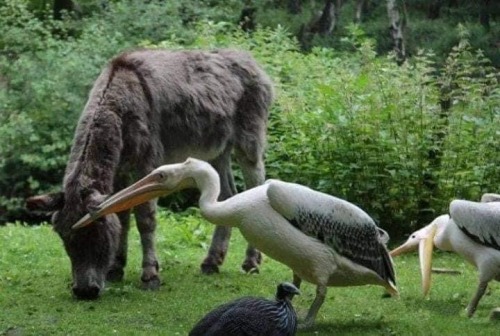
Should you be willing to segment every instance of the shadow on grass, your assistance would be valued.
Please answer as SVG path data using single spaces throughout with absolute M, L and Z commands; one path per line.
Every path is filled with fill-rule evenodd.
M 442 316 L 456 316 L 462 313 L 465 308 L 462 304 L 462 299 L 460 296 L 459 298 L 445 299 L 414 299 L 408 300 L 405 304 L 408 309 L 417 310 L 424 310 L 428 311 L 434 315 L 434 314 Z
M 307 330 L 299 330 L 298 335 L 339 335 L 362 334 L 367 334 L 372 333 L 375 331 L 378 333 L 390 332 L 389 324 L 381 321 L 369 321 L 351 320 L 349 321 L 323 322 L 318 322 L 311 328 Z

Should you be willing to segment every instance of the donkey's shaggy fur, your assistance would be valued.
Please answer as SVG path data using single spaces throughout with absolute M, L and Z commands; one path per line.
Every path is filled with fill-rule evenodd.
M 248 188 L 264 182 L 263 154 L 269 106 L 273 97 L 272 82 L 250 55 L 242 51 L 222 50 L 209 52 L 192 51 L 141 50 L 122 54 L 113 59 L 100 75 L 94 85 L 77 127 L 61 193 L 37 196 L 28 199 L 28 208 L 55 211 L 53 218 L 54 228 L 61 237 L 72 264 L 74 293 L 78 298 L 89 299 L 97 298 L 103 287 L 105 279 L 118 280 L 122 278 L 127 254 L 127 236 L 129 225 L 129 212 L 108 216 L 95 225 L 79 230 L 72 230 L 71 226 L 109 194 L 126 186 L 133 180 L 145 175 L 159 165 L 184 161 L 188 157 L 195 157 L 210 162 L 220 174 L 223 200 L 236 192 L 230 167 L 230 157 L 233 148 Z M 155 217 L 155 203 L 147 203 L 134 209 L 143 249 L 143 271 L 141 279 L 145 288 L 159 287 L 158 264 L 154 245 Z M 206 273 L 217 272 L 226 254 L 230 231 L 225 228 L 217 227 L 210 250 L 202 265 L 202 271 Z M 247 271 L 257 268 L 261 254 L 249 247 L 243 267 Z

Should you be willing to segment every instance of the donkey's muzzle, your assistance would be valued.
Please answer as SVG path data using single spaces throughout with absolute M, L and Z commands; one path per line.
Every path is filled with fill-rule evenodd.
M 101 290 L 101 288 L 97 285 L 88 285 L 90 286 L 80 287 L 73 286 L 72 290 L 74 295 L 77 299 L 84 300 L 94 300 L 98 298 L 100 294 Z

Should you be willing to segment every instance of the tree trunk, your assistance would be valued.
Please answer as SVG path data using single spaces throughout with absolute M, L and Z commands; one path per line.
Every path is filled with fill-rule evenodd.
M 333 30 L 335 26 L 336 22 L 335 6 L 332 0 L 326 0 L 325 5 L 319 18 L 316 22 L 314 22 L 310 29 L 311 33 L 317 33 L 321 35 L 326 35 L 330 34 Z
M 341 8 L 343 4 L 343 0 L 336 0 L 336 2 L 335 6 L 333 10 L 334 10 L 334 14 L 335 18 L 334 25 L 333 29 L 335 29 L 336 25 L 339 21 Z
M 442 4 L 442 0 L 431 0 L 429 6 L 428 5 L 427 17 L 432 20 L 438 19 L 440 16 L 440 10 L 443 3 Z
M 249 32 L 254 31 L 256 26 L 255 21 L 256 11 L 257 11 L 255 7 L 254 7 L 247 6 L 242 9 L 239 20 L 239 25 L 244 31 Z
M 67 12 L 71 12 L 75 10 L 76 6 L 74 2 L 71 0 L 54 0 L 53 9 L 53 18 L 56 20 L 61 20 L 62 18 L 62 11 L 66 10 Z
M 355 23 L 361 23 L 363 11 L 364 5 L 365 7 L 365 1 L 367 0 L 357 0 L 356 4 L 355 19 Z
M 302 24 L 298 33 L 297 38 L 301 46 L 302 50 L 306 51 L 310 50 L 311 44 L 315 34 L 325 36 L 331 33 L 335 27 L 336 21 L 338 14 L 335 7 L 333 0 L 326 0 L 322 11 L 317 15 L 313 17 L 308 24 Z M 337 5 L 341 7 L 342 1 L 337 0 Z
M 401 64 L 405 61 L 406 57 L 404 38 L 404 27 L 405 25 L 404 18 L 402 18 L 400 14 L 400 10 L 396 0 L 387 0 L 387 8 L 388 14 L 390 21 L 390 32 L 394 45 L 393 50 L 395 51 L 398 64 Z
M 481 5 L 479 17 L 481 25 L 487 30 L 485 31 L 490 31 L 490 11 L 489 4 L 491 3 L 490 0 L 483 0 Z
M 288 5 L 287 3 L 288 11 L 288 12 L 295 15 L 301 13 L 302 11 L 302 5 L 300 0 L 288 0 Z

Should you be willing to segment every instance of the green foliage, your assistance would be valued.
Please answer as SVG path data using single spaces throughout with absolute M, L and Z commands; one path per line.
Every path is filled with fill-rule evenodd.
M 6 83 L 1 89 L 1 107 L 3 111 L 0 118 L 0 187 L 3 191 L 0 197 L 0 209 L 5 209 L 0 216 L 0 221 L 5 220 L 5 215 L 16 216 L 22 214 L 23 196 L 50 189 L 59 184 L 68 154 L 76 122 L 92 83 L 105 62 L 123 43 L 118 35 L 104 35 L 97 25 L 90 25 L 82 33 L 79 40 L 60 41 L 51 36 L 50 27 L 43 28 L 41 22 L 26 10 L 18 10 L 24 19 L 15 19 L 20 22 L 27 22 L 23 34 L 17 35 L 13 34 L 0 55 L 0 72 Z M 2 8 L 6 11 L 22 8 L 20 4 L 8 3 Z M 32 45 L 31 40 L 39 40 L 40 46 Z M 95 52 L 95 45 L 101 46 L 99 54 Z M 0 24 L 9 24 L 7 19 Z M 40 31 L 46 32 L 44 36 Z
M 209 240 L 211 237 L 213 226 L 209 225 L 204 221 L 200 221 L 200 213 L 198 208 L 191 208 L 180 213 L 175 213 L 169 210 L 164 209 L 160 209 L 157 219 L 160 222 L 168 222 L 169 231 L 179 239 L 174 243 L 181 248 L 184 246 L 200 247 L 206 250 L 208 246 Z M 160 237 L 159 240 L 164 241 L 165 237 Z
M 44 21 L 38 20 L 33 13 L 29 11 L 26 2 L 15 0 L 5 0 L 0 6 L 0 26 L 2 30 L 0 37 L 0 48 L 2 56 L 14 57 L 21 53 L 32 53 L 43 49 L 48 46 L 49 41 L 51 40 L 50 31 L 54 26 L 54 22 L 50 20 Z
M 244 255 L 246 244 L 238 230 L 234 230 L 228 255 L 219 275 L 205 276 L 200 274 L 199 265 L 206 252 L 201 246 L 184 240 L 182 230 L 189 231 L 189 227 L 211 231 L 214 227 L 190 212 L 174 217 L 163 213 L 159 223 L 156 247 L 159 255 L 160 273 L 163 283 L 158 291 L 144 291 L 140 289 L 141 251 L 137 230 L 131 228 L 129 243 L 129 257 L 124 280 L 118 283 L 108 284 L 102 297 L 96 301 L 76 301 L 70 294 L 71 273 L 70 264 L 59 239 L 49 225 L 26 227 L 19 224 L 11 224 L 0 228 L 0 301 L 5 309 L 0 309 L 0 335 L 186 335 L 192 326 L 206 313 L 218 305 L 243 296 L 273 297 L 277 283 L 291 280 L 291 272 L 286 266 L 264 257 L 260 275 L 243 275 L 239 270 Z M 498 303 L 496 295 L 484 295 L 472 320 L 464 316 L 464 309 L 474 292 L 477 280 L 477 271 L 457 255 L 445 253 L 435 253 L 434 267 L 461 270 L 461 275 L 434 275 L 429 299 L 422 298 L 417 256 L 411 255 L 395 258 L 400 299 L 381 298 L 383 289 L 376 286 L 329 288 L 326 299 L 319 312 L 316 325 L 310 331 L 299 331 L 299 335 L 497 335 L 498 323 L 488 321 L 488 314 Z M 315 286 L 303 282 L 300 295 L 292 301 L 300 319 L 303 319 L 314 298 Z M 496 294 L 500 288 L 499 283 L 492 281 L 489 288 Z
M 269 177 L 300 183 L 358 204 L 393 234 L 408 231 L 428 220 L 420 215 L 423 211 L 431 216 L 446 212 L 448 202 L 454 198 L 479 199 L 482 192 L 497 192 L 499 170 L 498 145 L 495 139 L 499 131 L 499 74 L 483 53 L 470 45 L 471 33 L 465 26 L 459 26 L 460 38 L 443 64 L 435 63 L 436 57 L 432 52 L 417 50 L 410 62 L 397 66 L 391 56 L 377 57 L 377 41 L 356 25 L 345 26 L 346 37 L 339 41 L 339 49 L 317 47 L 307 54 L 301 53 L 297 42 L 283 25 L 272 28 L 260 27 L 251 34 L 243 32 L 229 20 L 229 13 L 239 8 L 235 1 L 220 11 L 215 2 L 203 2 L 207 10 L 202 10 L 190 2 L 179 4 L 128 0 L 113 2 L 107 10 L 81 20 L 79 29 L 65 32 L 65 22 L 57 27 L 57 38 L 51 32 L 57 24 L 39 20 L 17 2 L 9 1 L 0 6 L 0 10 L 8 14 L 0 19 L 1 28 L 14 21 L 24 23 L 23 30 L 1 38 L 0 67 L 0 181 L 0 222 L 22 216 L 23 197 L 59 188 L 77 120 L 93 81 L 108 59 L 119 52 L 137 46 L 177 49 L 231 47 L 250 51 L 275 81 L 276 99 L 270 115 L 266 164 Z M 144 13 L 134 21 L 130 13 Z M 237 180 L 241 190 L 241 178 L 237 173 Z M 193 239 L 186 234 L 185 241 Z
M 452 112 L 448 117 L 448 123 L 447 136 L 443 143 L 444 152 L 442 168 L 440 172 L 440 180 L 448 182 L 441 184 L 445 195 L 455 195 L 466 198 L 477 198 L 481 192 L 498 188 L 498 168 L 500 161 L 498 154 L 500 148 L 496 138 L 500 133 L 500 101 L 499 72 L 490 63 L 480 50 L 475 51 L 471 48 L 464 32 L 464 37 L 447 58 L 442 74 L 439 79 L 440 83 L 445 90 L 445 97 L 450 100 Z
M 0 30 L 5 33 L 0 36 L 0 144 L 0 223 L 7 220 L 26 216 L 23 205 L 26 196 L 60 188 L 63 174 L 78 117 L 83 108 L 90 89 L 97 75 L 111 57 L 124 50 L 170 37 L 178 43 L 194 39 L 194 31 L 184 26 L 183 21 L 194 15 L 192 11 L 202 11 L 194 2 L 172 4 L 161 1 L 145 1 L 131 0 L 110 3 L 107 10 L 81 20 L 56 22 L 44 17 L 40 18 L 28 10 L 28 2 L 8 1 L 0 4 Z M 210 7 L 208 3 L 209 9 L 203 13 L 208 17 L 222 17 L 231 7 Z
M 246 34 L 225 23 L 205 22 L 199 28 L 199 33 L 191 46 L 198 48 L 235 47 L 252 51 L 275 81 L 278 96 L 270 117 L 266 165 L 269 177 L 300 183 L 356 203 L 377 219 L 381 225 L 393 234 L 405 232 L 424 223 L 418 221 L 422 210 L 432 216 L 447 212 L 448 201 L 457 197 L 479 200 L 481 193 L 496 190 L 499 168 L 494 134 L 499 130 L 498 73 L 480 52 L 473 52 L 465 36 L 450 55 L 443 68 L 436 66 L 433 53 L 421 51 L 409 62 L 400 67 L 390 58 L 376 57 L 373 40 L 367 39 L 358 26 L 350 26 L 351 36 L 342 41 L 354 53 L 345 54 L 318 47 L 308 54 L 299 53 L 297 45 L 283 28 L 257 30 L 253 35 Z M 453 102 L 448 111 L 443 112 L 439 104 L 448 98 Z M 163 47 L 176 47 L 167 41 L 159 45 Z M 438 184 L 430 188 L 429 183 Z

